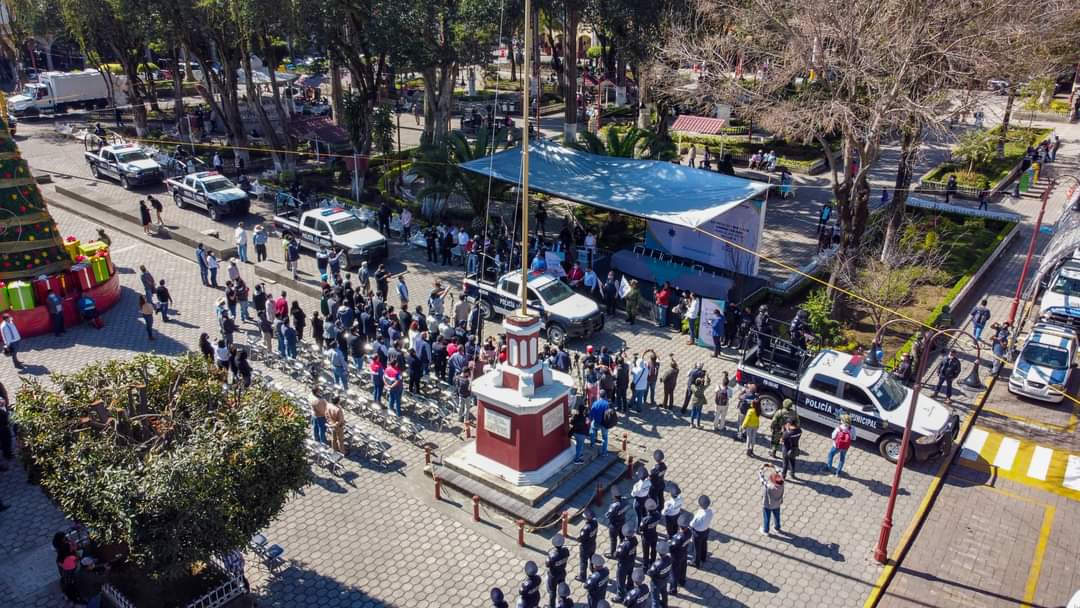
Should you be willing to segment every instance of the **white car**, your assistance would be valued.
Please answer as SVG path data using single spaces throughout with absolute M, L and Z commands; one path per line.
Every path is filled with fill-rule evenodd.
M 1014 364 L 1012 374 L 1009 380 L 1009 389 L 1012 393 L 1043 401 L 1058 403 L 1064 399 L 1073 370 L 1076 366 L 1077 338 L 1072 329 L 1055 325 L 1041 323 L 1036 325 L 1026 339 Z
M 1040 316 L 1051 319 L 1055 323 L 1080 329 L 1080 259 L 1073 259 L 1068 261 L 1053 274 L 1039 303 Z

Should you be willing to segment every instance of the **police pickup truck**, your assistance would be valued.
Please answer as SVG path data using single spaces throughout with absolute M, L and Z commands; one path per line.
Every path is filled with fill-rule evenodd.
M 912 389 L 906 387 L 881 368 L 865 365 L 862 357 L 831 350 L 808 354 L 773 338 L 772 345 L 765 345 L 766 355 L 760 357 L 758 345 L 746 350 L 737 368 L 736 381 L 741 385 L 756 384 L 763 415 L 771 417 L 785 398 L 792 400 L 800 417 L 834 427 L 843 413 L 850 415 L 857 439 L 875 442 L 880 453 L 891 462 L 898 461 L 904 427 L 911 402 Z M 949 452 L 959 430 L 959 418 L 941 403 L 924 395 L 920 395 L 912 426 L 912 441 L 908 451 L 918 460 L 926 460 Z
M 164 174 L 159 164 L 155 161 L 140 147 L 132 144 L 119 144 L 117 145 L 107 145 L 85 151 L 84 156 L 95 178 L 108 177 L 119 181 L 126 190 L 136 185 L 157 184 L 162 182 Z
M 1048 323 L 1037 323 L 1027 337 L 1015 361 L 1008 386 L 1010 392 L 1042 401 L 1057 403 L 1063 401 L 1068 391 L 1073 371 L 1076 367 L 1077 345 L 1077 336 L 1072 328 Z
M 573 291 L 569 286 L 553 276 L 542 273 L 530 273 L 527 284 L 528 300 L 527 307 L 533 313 L 539 315 L 544 324 L 544 331 L 548 340 L 557 345 L 563 345 L 568 338 L 584 337 L 602 330 L 605 321 L 604 314 L 594 301 Z M 493 320 L 496 316 L 510 313 L 521 308 L 520 292 L 521 270 L 508 273 L 489 282 L 480 272 L 466 275 L 463 287 L 466 299 L 477 304 L 483 318 Z
M 1039 304 L 1041 317 L 1047 318 L 1060 325 L 1070 326 L 1075 330 L 1080 330 L 1080 256 L 1074 256 L 1063 263 L 1051 276 Z
M 347 268 L 357 267 L 364 261 L 372 262 L 388 257 L 388 242 L 384 235 L 367 225 L 366 221 L 349 210 L 339 207 L 317 208 L 305 211 L 298 209 L 283 209 L 273 216 L 274 227 L 282 234 L 291 234 L 296 238 L 301 247 L 314 251 L 325 247 L 329 250 L 339 249 L 346 252 L 341 264 Z
M 188 205 L 205 209 L 212 220 L 216 221 L 221 217 L 228 215 L 247 215 L 250 205 L 247 193 L 235 185 L 226 177 L 215 171 L 205 171 L 180 176 L 166 180 L 166 186 L 171 192 L 176 206 L 181 209 Z

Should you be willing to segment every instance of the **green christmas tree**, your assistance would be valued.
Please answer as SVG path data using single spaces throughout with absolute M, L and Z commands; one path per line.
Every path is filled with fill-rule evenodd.
M 32 279 L 42 275 L 52 275 L 66 270 L 73 264 L 63 246 L 63 242 L 57 226 L 48 209 L 26 161 L 22 157 L 4 119 L 0 118 L 0 280 L 7 282 L 17 279 Z

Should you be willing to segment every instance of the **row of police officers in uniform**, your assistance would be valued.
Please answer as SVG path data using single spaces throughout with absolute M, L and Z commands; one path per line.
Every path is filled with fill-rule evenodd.
M 582 512 L 585 520 L 577 535 L 579 572 L 576 580 L 584 584 L 588 608 L 610 608 L 607 591 L 614 582 L 612 601 L 633 608 L 668 608 L 668 594 L 677 595 L 680 586 L 685 586 L 688 563 L 702 568 L 708 557 L 707 542 L 713 514 L 708 496 L 698 497 L 698 509 L 693 516 L 683 511 L 683 498 L 679 486 L 665 481 L 667 468 L 662 451 L 656 450 L 653 455 L 654 463 L 647 473 L 642 467 L 636 471 L 636 481 L 630 493 L 637 525 L 627 521 L 631 504 L 625 500 L 618 486 L 613 487 L 613 499 L 605 514 L 610 550 L 603 556 L 596 553 L 599 523 L 589 507 Z M 520 586 L 517 608 L 539 608 L 541 603 L 541 585 L 546 583 L 548 608 L 571 608 L 575 607 L 566 579 L 570 552 L 562 535 L 556 534 L 546 560 L 546 581 L 540 577 L 538 564 L 530 560 L 524 565 L 525 579 Z M 491 592 L 492 608 L 509 608 L 504 593 L 495 587 Z M 605 558 L 615 561 L 615 575 L 613 580 Z M 663 522 L 666 539 L 661 541 L 657 528 Z M 642 553 L 641 567 L 636 564 L 639 545 Z M 666 489 L 671 497 L 660 506 Z

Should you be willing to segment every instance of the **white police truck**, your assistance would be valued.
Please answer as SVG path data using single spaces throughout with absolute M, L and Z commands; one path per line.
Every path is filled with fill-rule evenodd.
M 250 201 L 247 193 L 238 187 L 226 177 L 215 171 L 205 171 L 180 176 L 166 180 L 166 186 L 171 192 L 176 206 L 181 209 L 188 205 L 205 209 L 212 220 L 216 221 L 221 217 L 228 215 L 246 216 L 250 207 Z
M 1080 257 L 1074 257 L 1064 262 L 1051 276 L 1039 303 L 1040 317 L 1051 320 L 1056 324 L 1070 327 L 1075 331 L 1080 330 Z
M 528 298 L 527 307 L 529 311 L 539 316 L 544 324 L 544 331 L 548 340 L 557 345 L 562 345 L 569 339 L 588 336 L 603 329 L 605 321 L 604 314 L 596 302 L 572 290 L 568 285 L 551 275 L 543 273 L 530 273 L 527 282 Z M 508 314 L 520 309 L 521 271 L 508 272 L 494 280 L 487 280 L 480 272 L 467 274 L 463 286 L 466 300 L 477 303 L 482 318 L 493 320 L 498 315 Z
M 149 184 L 159 184 L 164 180 L 162 167 L 154 160 L 138 145 L 126 144 L 107 145 L 88 149 L 83 155 L 90 167 L 92 175 L 97 178 L 108 177 L 118 180 L 126 190 L 133 186 Z
M 1009 391 L 1015 394 L 1047 402 L 1060 403 L 1070 389 L 1069 384 L 1076 366 L 1077 346 L 1077 337 L 1072 328 L 1046 323 L 1037 323 L 1027 337 L 1015 361 L 1008 385 Z
M 832 350 L 823 350 L 812 355 L 781 340 L 772 338 L 765 341 L 765 356 L 761 355 L 756 345 L 745 351 L 736 370 L 736 382 L 741 385 L 756 384 L 763 415 L 770 417 L 779 409 L 784 398 L 792 400 L 801 419 L 814 421 L 833 429 L 843 414 L 850 415 L 856 439 L 874 442 L 882 456 L 894 463 L 899 459 L 903 430 L 911 403 L 912 390 L 898 381 L 882 368 L 868 366 L 862 357 Z M 909 452 L 916 460 L 925 460 L 949 453 L 959 430 L 959 417 L 937 400 L 920 394 L 913 421 Z

